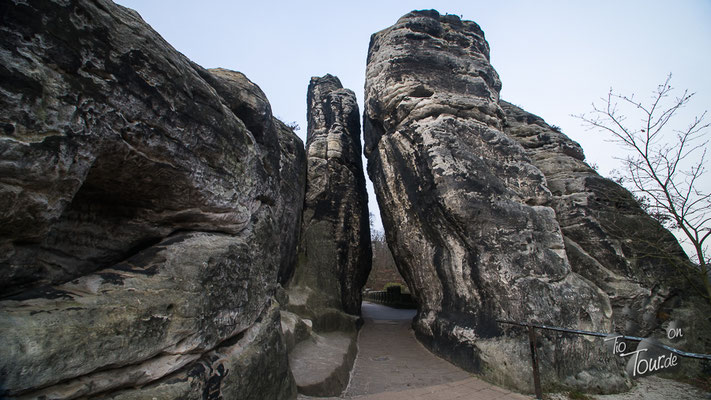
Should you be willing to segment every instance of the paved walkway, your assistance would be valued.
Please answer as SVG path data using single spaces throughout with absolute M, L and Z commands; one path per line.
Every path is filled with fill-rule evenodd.
M 415 338 L 410 326 L 411 320 L 415 314 L 415 310 L 400 310 L 371 303 L 363 302 L 363 315 L 365 323 L 361 330 L 358 342 L 359 350 L 349 386 L 341 398 L 365 400 L 441 400 L 464 399 L 479 400 L 502 399 L 528 399 L 532 398 L 494 386 L 474 377 L 470 374 L 435 356 L 423 347 Z M 300 400 L 312 399 L 299 395 Z

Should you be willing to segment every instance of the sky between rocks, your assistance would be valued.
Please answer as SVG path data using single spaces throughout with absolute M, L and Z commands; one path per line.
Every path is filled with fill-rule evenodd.
M 362 113 L 366 58 L 370 35 L 395 23 L 397 19 L 411 10 L 436 8 L 440 13 L 456 14 L 479 23 L 491 47 L 491 62 L 502 80 L 501 98 L 540 116 L 582 145 L 589 164 L 597 164 L 602 175 L 609 176 L 612 170 L 621 168 L 621 162 L 615 158 L 626 155 L 617 145 L 609 142 L 610 136 L 586 128 L 572 114 L 587 113 L 611 89 L 646 100 L 669 73 L 673 74 L 672 83 L 680 95 L 685 88 L 698 94 L 677 121 L 683 129 L 693 118 L 711 107 L 711 0 L 646 1 L 522 1 L 473 0 L 401 1 L 263 1 L 117 0 L 119 4 L 135 9 L 166 40 L 190 59 L 207 68 L 222 67 L 243 72 L 267 94 L 275 116 L 288 123 L 295 122 L 302 128 L 297 133 L 305 142 L 306 128 L 306 92 L 310 77 L 330 73 L 338 76 L 345 87 L 355 91 Z M 368 180 L 369 208 L 375 215 L 375 228 L 383 230 L 372 186 Z M 711 186 L 710 172 L 704 184 L 707 191 Z

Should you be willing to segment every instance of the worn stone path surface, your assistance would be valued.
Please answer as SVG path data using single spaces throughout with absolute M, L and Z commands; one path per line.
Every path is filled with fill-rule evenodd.
M 394 309 L 389 307 L 363 302 L 363 315 L 365 323 L 361 330 L 358 342 L 359 351 L 348 389 L 341 397 L 315 398 L 299 395 L 298 400 L 356 399 L 361 400 L 442 400 L 463 399 L 478 400 L 501 399 L 531 399 L 535 397 L 511 392 L 485 382 L 433 355 L 416 340 L 409 326 L 415 311 Z M 589 395 L 589 399 L 614 400 L 711 399 L 711 393 L 706 393 L 686 384 L 652 376 L 636 381 L 636 385 L 630 392 L 613 395 Z M 566 400 L 572 398 L 566 393 L 546 393 L 545 397 L 552 400 Z
M 370 400 L 405 400 L 439 400 L 462 399 L 484 400 L 493 399 L 526 399 L 530 398 L 487 383 L 435 356 L 423 347 L 415 338 L 410 326 L 411 320 L 415 314 L 415 310 L 400 310 L 364 301 L 362 310 L 365 323 L 361 330 L 358 342 L 359 351 L 349 386 L 346 391 L 340 398 Z M 313 399 L 310 397 L 300 395 L 299 400 Z

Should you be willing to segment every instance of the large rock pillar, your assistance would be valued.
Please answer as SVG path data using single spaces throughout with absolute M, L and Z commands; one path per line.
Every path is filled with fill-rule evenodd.
M 360 313 L 361 292 L 370 271 L 372 258 L 366 188 L 361 158 L 360 129 L 360 117 L 355 95 L 351 90 L 344 89 L 336 76 L 312 77 L 308 90 L 307 178 L 300 244 L 296 269 L 287 289 L 290 312 L 283 313 L 282 322 L 290 350 L 290 362 L 299 392 L 314 396 L 337 396 L 347 387 L 350 371 L 355 360 L 357 317 Z
M 559 326 L 608 332 L 611 326 L 609 301 L 604 293 L 571 270 L 555 211 L 546 205 L 551 195 L 542 172 L 532 164 L 522 146 L 503 133 L 504 114 L 499 105 L 500 78 L 489 62 L 489 47 L 478 24 L 431 10 L 408 13 L 393 26 L 371 36 L 366 76 L 364 125 L 369 174 L 374 184 L 389 244 L 399 269 L 420 305 L 414 326 L 419 339 L 435 352 L 466 369 L 480 373 L 497 382 L 522 389 L 531 388 L 529 346 L 520 329 L 498 324 L 496 319 L 544 323 Z M 605 391 L 623 388 L 626 380 L 617 373 L 611 356 L 599 351 L 598 343 L 545 336 L 540 341 L 544 381 Z M 590 351 L 600 352 L 600 359 L 589 360 Z
M 290 289 L 292 303 L 300 307 L 302 316 L 315 319 L 318 325 L 319 316 L 327 309 L 344 311 L 352 315 L 360 315 L 361 291 L 370 270 L 372 254 L 370 240 L 369 215 L 367 205 L 367 196 L 361 158 L 360 129 L 360 117 L 355 95 L 351 90 L 343 89 L 337 77 L 330 75 L 312 78 L 308 89 L 307 176 L 305 203 L 303 215 L 301 241 L 297 267 Z

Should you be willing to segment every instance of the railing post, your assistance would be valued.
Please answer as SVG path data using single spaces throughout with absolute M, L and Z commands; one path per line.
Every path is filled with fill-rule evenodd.
M 535 334 L 534 327 L 529 324 L 528 326 L 528 330 L 531 354 L 534 383 L 535 394 L 537 399 L 542 399 L 542 393 L 539 373 L 537 353 L 536 354 Z

